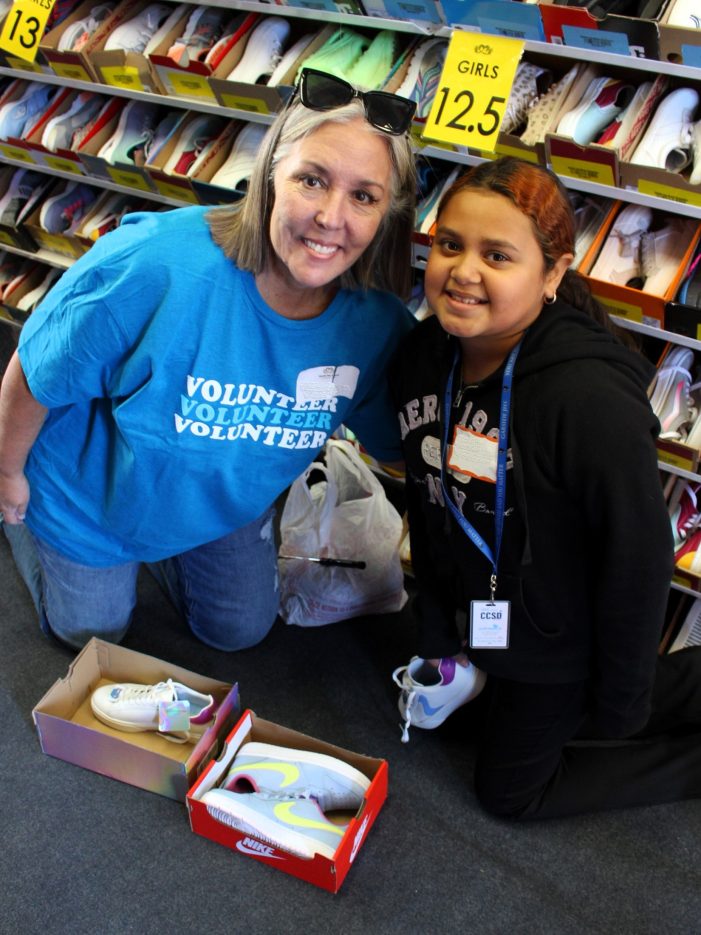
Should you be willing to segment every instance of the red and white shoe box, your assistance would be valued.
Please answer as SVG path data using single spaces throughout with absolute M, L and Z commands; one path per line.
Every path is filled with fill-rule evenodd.
M 270 866 L 335 893 L 339 890 L 387 797 L 388 766 L 386 761 L 355 753 L 259 718 L 250 710 L 246 710 L 228 737 L 219 758 L 211 761 L 186 796 L 191 827 L 194 832 Z M 218 784 L 227 773 L 240 746 L 249 740 L 321 753 L 338 758 L 358 769 L 372 781 L 357 813 L 351 817 L 347 829 L 332 860 L 318 854 L 312 859 L 304 859 L 260 840 L 253 835 L 230 827 L 212 817 L 201 800 L 203 795 Z
M 621 52 L 620 42 L 623 37 L 628 49 L 627 54 L 650 59 L 655 59 L 659 57 L 658 21 L 613 13 L 598 19 L 585 8 L 560 5 L 549 0 L 539 0 L 539 7 L 546 41 L 555 44 L 567 44 L 567 26 L 577 31 L 598 31 L 600 35 L 591 45 L 592 51 Z
M 624 285 L 620 285 L 589 277 L 588 273 L 592 268 L 619 211 L 626 205 L 622 202 L 616 201 L 580 265 L 579 271 L 587 277 L 593 294 L 611 314 L 655 327 L 665 328 L 665 304 L 672 300 L 677 291 L 684 273 L 693 254 L 701 236 L 701 225 L 697 226 L 695 233 L 671 282 L 662 296 L 655 295 Z M 674 213 L 671 205 L 670 214 Z
M 210 760 L 219 753 L 223 741 L 239 715 L 238 686 L 211 679 L 158 659 L 93 637 L 72 662 L 66 675 L 55 683 L 37 704 L 32 713 L 43 752 L 100 774 L 182 802 L 185 798 L 187 790 Z M 108 682 L 130 682 L 149 685 L 168 679 L 179 681 L 200 692 L 213 695 L 219 703 L 214 721 L 195 745 L 170 742 L 155 732 L 127 733 L 115 730 L 97 720 L 91 711 L 90 698 L 94 689 Z

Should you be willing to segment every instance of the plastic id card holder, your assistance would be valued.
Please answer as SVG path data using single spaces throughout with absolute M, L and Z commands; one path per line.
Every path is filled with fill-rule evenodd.
M 509 647 L 509 635 L 510 601 L 472 601 L 470 607 L 470 648 L 488 648 L 500 649 Z

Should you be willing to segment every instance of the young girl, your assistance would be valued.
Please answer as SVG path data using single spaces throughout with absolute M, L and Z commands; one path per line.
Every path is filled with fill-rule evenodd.
M 655 370 L 616 337 L 577 273 L 568 269 L 574 253 L 574 223 L 566 192 L 552 173 L 516 159 L 504 158 L 472 168 L 442 198 L 425 278 L 426 297 L 433 314 L 405 339 L 393 376 L 406 463 L 411 552 L 418 590 L 419 656 L 395 673 L 405 725 L 433 728 L 487 684 L 468 714 L 483 710 L 475 770 L 476 797 L 492 813 L 509 818 L 548 817 L 701 795 L 701 647 L 657 659 L 673 565 L 671 530 L 659 480 L 655 444 L 658 426 L 645 393 Z

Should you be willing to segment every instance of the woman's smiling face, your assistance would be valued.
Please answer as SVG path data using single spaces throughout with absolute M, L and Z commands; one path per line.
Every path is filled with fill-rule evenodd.
M 371 243 L 390 205 L 392 168 L 388 144 L 361 118 L 345 123 L 329 123 L 294 144 L 275 169 L 273 179 L 275 195 L 270 224 L 270 238 L 275 256 L 272 266 L 256 276 L 260 291 L 269 302 L 271 291 L 286 296 L 291 303 L 299 299 L 310 306 L 327 302 L 334 283 L 342 273 L 351 267 Z

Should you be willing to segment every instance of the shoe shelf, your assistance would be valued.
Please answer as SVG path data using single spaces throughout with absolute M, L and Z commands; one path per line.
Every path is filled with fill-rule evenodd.
M 43 248 L 34 251 L 23 249 L 14 245 L 6 244 L 2 244 L 1 249 L 6 252 L 33 260 L 37 262 L 64 270 L 70 268 L 76 260 L 72 257 L 56 253 Z

